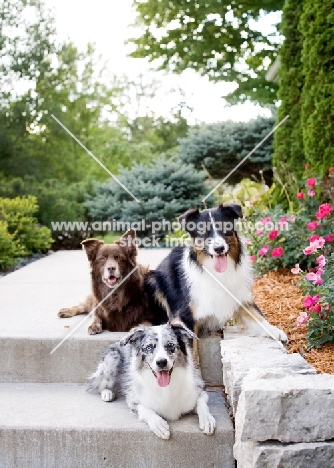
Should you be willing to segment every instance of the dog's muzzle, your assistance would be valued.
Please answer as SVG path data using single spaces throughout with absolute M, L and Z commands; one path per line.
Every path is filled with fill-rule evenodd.
M 171 376 L 173 370 L 173 366 L 170 370 L 160 370 L 154 371 L 151 366 L 147 363 L 157 382 L 160 387 L 166 387 L 168 386 L 170 382 Z

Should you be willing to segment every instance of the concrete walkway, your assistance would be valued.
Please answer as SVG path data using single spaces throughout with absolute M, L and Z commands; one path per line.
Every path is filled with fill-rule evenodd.
M 102 467 L 123 468 L 170 468 L 174 467 L 191 468 L 195 466 L 206 467 L 234 468 L 233 450 L 234 432 L 220 387 L 211 390 L 209 406 L 217 421 L 217 430 L 214 436 L 209 437 L 202 434 L 198 427 L 197 415 L 189 415 L 171 424 L 172 437 L 169 441 L 161 441 L 128 409 L 123 400 L 110 403 L 103 402 L 98 395 L 85 394 L 85 383 L 89 374 L 94 370 L 106 345 L 119 339 L 124 334 L 105 332 L 95 336 L 88 335 L 87 330 L 90 318 L 58 349 L 51 355 L 51 350 L 86 316 L 82 315 L 68 319 L 59 319 L 57 313 L 60 308 L 77 304 L 90 292 L 89 266 L 84 251 L 61 251 L 44 258 L 0 279 L 0 468 L 82 468 Z M 220 353 L 213 353 L 211 349 L 217 349 L 217 340 L 209 339 L 207 343 L 201 343 L 200 353 L 207 365 L 208 381 L 216 381 L 221 375 Z M 168 254 L 168 249 L 140 250 L 139 261 L 153 268 Z
M 90 278 L 88 261 L 85 253 L 79 249 L 75 251 L 60 251 L 26 266 L 0 279 L 0 337 L 31 338 L 52 338 L 61 340 L 74 326 L 82 320 L 84 316 L 79 316 L 68 319 L 59 319 L 57 313 L 60 308 L 76 305 L 90 293 Z M 154 269 L 169 252 L 169 249 L 140 249 L 138 258 L 140 263 Z M 76 337 L 86 336 L 86 330 L 89 320 L 75 333 Z M 103 334 L 92 337 L 92 340 L 106 339 L 105 335 L 110 333 L 105 331 Z

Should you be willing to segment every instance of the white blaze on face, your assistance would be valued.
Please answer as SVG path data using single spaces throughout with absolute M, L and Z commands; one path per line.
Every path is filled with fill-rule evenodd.
M 169 385 L 171 376 L 170 372 L 173 366 L 173 363 L 163 345 L 163 330 L 161 326 L 157 326 L 156 329 L 158 336 L 158 341 L 156 349 L 154 355 L 152 364 L 152 368 L 156 376 L 157 383 L 161 387 L 166 387 Z M 157 364 L 158 360 L 166 360 L 167 363 L 164 370 L 161 370 Z
M 118 262 L 112 258 L 108 258 L 104 266 L 103 277 L 104 282 L 111 288 L 115 286 L 117 284 L 118 280 L 121 276 L 121 275 Z
M 226 254 L 228 251 L 229 247 L 227 243 L 223 237 L 219 234 L 217 228 L 216 223 L 213 216 L 211 212 L 209 211 L 210 222 L 212 226 L 213 234 L 213 238 L 208 239 L 208 253 L 214 257 L 219 255 L 215 250 L 215 248 L 224 247 L 224 253 Z

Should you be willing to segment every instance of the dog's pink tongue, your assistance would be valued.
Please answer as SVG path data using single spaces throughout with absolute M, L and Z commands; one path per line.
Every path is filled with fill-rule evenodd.
M 165 387 L 169 385 L 170 381 L 170 376 L 169 371 L 158 371 L 156 372 L 157 378 L 157 382 L 160 387 Z
M 214 268 L 216 272 L 221 273 L 225 271 L 227 267 L 227 256 L 225 255 L 221 255 L 223 256 L 214 256 L 213 259 L 214 264 Z
M 114 285 L 117 283 L 117 278 L 115 277 L 110 278 L 108 279 L 108 283 L 113 286 Z

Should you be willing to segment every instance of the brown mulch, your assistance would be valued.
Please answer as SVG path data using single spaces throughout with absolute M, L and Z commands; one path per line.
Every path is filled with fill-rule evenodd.
M 264 314 L 272 324 L 277 326 L 283 330 L 288 335 L 289 341 L 287 348 L 290 353 L 298 352 L 320 373 L 334 373 L 334 344 L 326 344 L 320 349 L 313 349 L 307 352 L 306 338 L 307 326 L 298 327 L 296 320 L 300 312 L 304 312 L 302 291 L 297 286 L 300 279 L 298 275 L 294 275 L 288 270 L 281 270 L 277 272 L 269 272 L 259 279 L 254 282 L 253 288 L 255 301 Z

